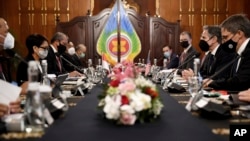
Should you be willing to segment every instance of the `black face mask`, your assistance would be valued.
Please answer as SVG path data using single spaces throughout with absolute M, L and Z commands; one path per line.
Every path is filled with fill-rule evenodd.
M 187 48 L 189 45 L 188 41 L 182 41 L 181 43 L 180 41 L 180 46 L 184 48 Z
M 58 49 L 58 53 L 61 54 L 65 53 L 66 49 L 66 46 L 65 46 L 61 44 L 60 43 L 58 47 L 57 47 Z
M 231 39 L 225 42 L 221 45 L 223 50 L 230 53 L 236 52 L 236 50 L 237 42 L 235 42 Z
M 200 40 L 199 45 L 200 49 L 205 52 L 209 50 L 209 46 L 207 42 L 204 40 Z

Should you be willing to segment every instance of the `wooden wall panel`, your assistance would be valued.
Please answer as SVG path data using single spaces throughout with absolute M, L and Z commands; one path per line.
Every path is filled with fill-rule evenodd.
M 243 6 L 244 4 L 244 13 L 246 13 L 248 17 L 249 19 L 250 17 L 250 7 L 249 9 L 250 1 L 249 0 L 245 0 Z
M 217 4 L 216 5 L 216 10 L 219 12 L 224 12 L 222 13 L 228 12 L 229 8 L 228 10 L 229 2 L 228 0 L 216 0 Z
M 34 32 L 44 34 L 50 41 L 50 39 L 56 30 L 56 20 L 59 19 L 63 22 L 67 22 L 77 16 L 85 16 L 91 8 L 91 1 L 94 2 L 93 16 L 97 14 L 104 9 L 111 6 L 109 5 L 116 0 L 7 0 L 0 0 L 0 17 L 4 17 L 7 21 L 10 27 L 10 30 L 16 38 L 16 45 L 15 50 L 24 57 L 27 53 L 25 45 L 25 38 L 30 34 Z M 135 2 L 140 8 L 139 14 L 143 16 L 149 11 L 152 17 L 154 16 L 158 9 L 159 16 L 164 19 L 170 22 L 175 22 L 180 19 L 181 30 L 187 30 L 191 32 L 193 36 L 193 45 L 198 48 L 198 44 L 202 30 L 202 26 L 205 24 L 219 24 L 227 17 L 233 14 L 240 13 L 245 13 L 250 15 L 250 8 L 249 10 L 250 0 L 238 0 L 236 3 L 235 0 L 127 0 L 129 4 Z M 90 47 L 95 46 L 90 44 Z
M 179 34 L 180 28 L 178 23 L 167 22 L 167 21 L 161 18 L 150 16 L 141 16 L 133 10 L 127 9 L 126 11 L 129 18 L 141 42 L 141 51 L 139 55 L 134 61 L 137 62 L 139 58 L 145 59 L 146 61 L 149 50 L 151 51 L 151 59 L 152 63 L 154 58 L 158 59 L 158 60 L 163 58 L 162 52 L 162 48 L 164 45 L 168 45 L 172 46 L 174 51 L 179 51 L 178 46 L 179 38 Z M 97 54 L 96 48 L 96 44 L 101 33 L 105 25 L 111 10 L 110 9 L 106 9 L 102 11 L 102 12 L 95 16 L 89 17 L 91 16 L 80 16 L 68 22 L 59 22 L 57 27 L 57 31 L 65 32 L 69 37 L 69 39 L 75 43 L 81 39 L 86 39 L 79 42 L 85 44 L 88 48 L 87 53 L 87 57 L 84 59 L 91 58 L 95 64 L 101 56 Z M 82 25 L 83 21 L 86 21 L 85 29 L 78 25 Z M 84 36 L 87 34 L 89 36 Z
M 178 47 L 179 39 L 180 28 L 179 27 L 179 23 L 171 23 L 160 18 L 151 18 L 151 24 L 149 29 L 151 29 L 151 31 L 150 33 L 152 41 L 149 43 L 151 43 L 150 48 L 152 52 L 152 56 L 153 56 L 158 60 L 162 60 L 163 58 L 162 52 L 162 48 L 167 45 L 171 46 L 173 49 L 173 51 L 178 53 L 179 55 L 180 53 L 180 48 Z M 152 59 L 151 61 L 153 61 Z M 160 63 L 162 63 L 161 61 Z

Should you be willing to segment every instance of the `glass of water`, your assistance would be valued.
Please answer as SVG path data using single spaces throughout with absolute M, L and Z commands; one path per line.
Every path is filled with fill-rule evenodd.
M 197 94 L 198 94 L 199 91 L 202 84 L 202 83 L 201 79 L 197 76 L 192 76 L 194 77 L 189 77 L 188 80 L 188 90 L 192 97 L 193 97 Z

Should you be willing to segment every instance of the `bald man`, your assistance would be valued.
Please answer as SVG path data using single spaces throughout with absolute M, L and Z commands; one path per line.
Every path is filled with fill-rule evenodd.
M 5 50 L 7 46 L 8 48 L 9 41 L 10 41 L 12 40 L 6 41 L 8 33 L 9 27 L 7 23 L 4 19 L 0 17 L 0 53 L 4 48 Z M 19 112 L 20 112 L 21 108 L 20 107 L 20 101 L 18 100 L 14 102 L 12 102 L 8 105 L 7 105 L 0 103 L 0 118 L 9 113 L 10 112 L 14 112 L 12 113 Z M 1 66 L 1 61 L 0 63 L 0 68 Z M 0 89 L 0 93 L 1 95 L 1 91 Z M 1 76 L 0 79 L 2 79 Z
M 4 50 L 3 49 L 3 46 L 5 38 L 7 35 L 9 27 L 8 26 L 7 22 L 2 18 L 0 18 L 0 51 Z
M 78 44 L 75 49 L 76 49 L 76 54 L 73 55 L 74 63 L 75 65 L 81 68 L 87 67 L 87 63 L 83 61 L 83 59 L 86 55 L 85 54 L 87 49 L 85 45 L 83 44 Z

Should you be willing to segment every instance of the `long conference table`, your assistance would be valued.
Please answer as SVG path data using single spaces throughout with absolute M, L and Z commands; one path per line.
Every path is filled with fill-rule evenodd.
M 78 102 L 76 106 L 71 108 L 68 112 L 65 117 L 57 120 L 48 128 L 43 136 L 38 140 L 45 141 L 56 141 L 54 140 L 63 141 L 129 141 L 189 141 L 222 141 L 226 139 L 221 136 L 214 134 L 211 129 L 202 121 L 195 117 L 189 112 L 171 96 L 166 92 L 160 88 L 159 89 L 161 99 L 164 105 L 163 110 L 159 119 L 152 123 L 136 124 L 133 126 L 120 126 L 110 122 L 105 119 L 100 115 L 101 113 L 100 109 L 97 108 L 98 100 L 97 96 L 103 92 L 103 88 L 101 84 L 98 84 L 82 99 Z

